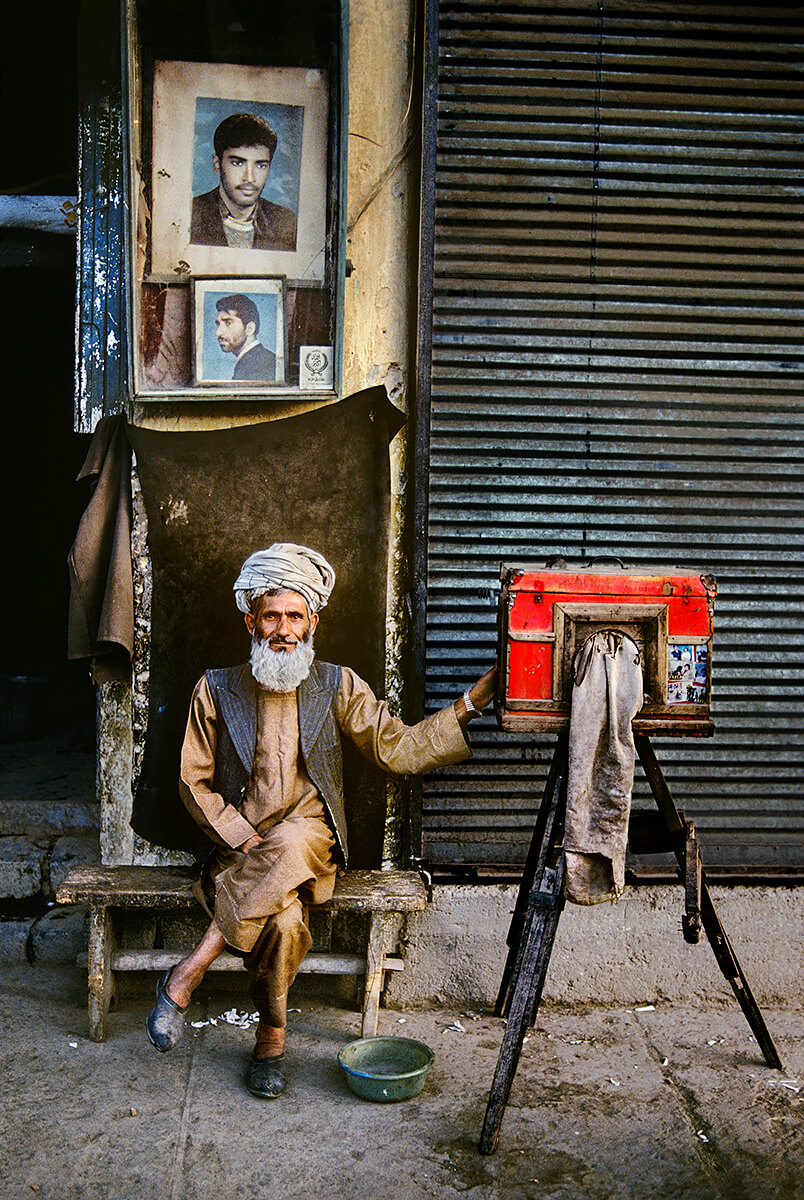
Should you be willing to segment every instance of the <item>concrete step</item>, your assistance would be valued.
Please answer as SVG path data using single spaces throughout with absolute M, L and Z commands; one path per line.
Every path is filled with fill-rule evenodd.
M 81 739 L 67 732 L 59 732 L 31 739 L 0 743 L 0 791 L 22 790 L 26 792 L 40 790 L 66 792 L 94 790 L 95 758 L 95 746 L 86 739 Z
M 95 750 L 91 745 L 62 733 L 0 745 L 0 836 L 56 836 L 62 834 L 91 834 L 99 829 L 99 810 L 95 790 Z
M 73 967 L 81 955 L 86 953 L 87 943 L 88 915 L 84 907 L 63 908 L 55 906 L 37 917 L 0 919 L 0 965 L 5 966 L 30 964 L 69 964 Z
M 58 837 L 16 836 L 0 836 L 0 909 L 7 902 L 5 909 L 13 909 L 22 903 L 35 901 L 38 897 L 43 901 L 52 900 L 57 888 L 73 867 L 93 865 L 99 863 L 99 848 L 97 835 L 81 836 L 67 835 Z
M 46 836 L 96 834 L 99 829 L 99 805 L 90 791 L 84 799 L 54 795 L 43 795 L 40 791 L 26 794 L 0 795 L 0 836 Z

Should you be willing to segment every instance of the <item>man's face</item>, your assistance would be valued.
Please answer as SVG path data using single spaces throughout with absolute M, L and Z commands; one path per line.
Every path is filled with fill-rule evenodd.
M 216 321 L 216 336 L 222 350 L 229 353 L 238 354 L 248 338 L 254 334 L 254 322 L 248 322 L 244 325 L 242 320 L 237 313 L 231 310 L 217 312 Z
M 262 192 L 269 175 L 271 160 L 267 146 L 244 146 L 225 150 L 220 158 L 213 154 L 213 166 L 220 179 L 220 187 L 229 206 L 235 216 L 241 211 L 245 216 L 252 210 Z
M 307 603 L 300 594 L 290 591 L 274 596 L 263 596 L 256 614 L 244 613 L 245 622 L 250 634 L 262 641 L 268 641 L 272 650 L 279 652 L 292 651 L 300 642 L 305 641 L 316 628 L 318 621 L 318 613 L 308 614 Z

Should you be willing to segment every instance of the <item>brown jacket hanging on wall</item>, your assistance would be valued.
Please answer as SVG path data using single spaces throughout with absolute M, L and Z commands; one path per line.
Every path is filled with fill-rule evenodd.
M 130 675 L 134 633 L 133 581 L 130 544 L 131 532 L 131 453 L 123 413 L 100 420 L 77 480 L 94 479 L 96 483 L 68 557 L 70 588 L 67 656 L 71 659 L 91 658 L 91 675 L 95 683 L 127 679 Z

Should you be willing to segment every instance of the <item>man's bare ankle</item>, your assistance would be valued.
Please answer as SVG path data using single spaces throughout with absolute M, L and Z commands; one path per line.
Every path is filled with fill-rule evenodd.
M 169 998 L 182 1008 L 187 1007 L 197 984 L 191 981 L 181 969 L 182 964 L 180 963 L 173 967 L 165 985 L 165 990 Z
M 277 1057 L 284 1052 L 285 1042 L 285 1028 L 273 1027 L 259 1022 L 256 1034 L 256 1043 L 253 1057 L 258 1060 L 270 1057 Z

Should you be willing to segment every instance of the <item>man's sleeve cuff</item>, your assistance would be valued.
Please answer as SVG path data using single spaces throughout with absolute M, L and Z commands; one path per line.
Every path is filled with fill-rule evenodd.
M 234 810 L 232 816 L 218 824 L 216 831 L 219 835 L 231 848 L 236 849 L 251 837 L 258 832 L 248 821 Z
M 468 737 L 459 720 L 453 703 L 439 713 L 439 731 L 442 737 L 450 761 L 444 765 L 449 765 L 464 761 L 472 756 L 473 752 Z

